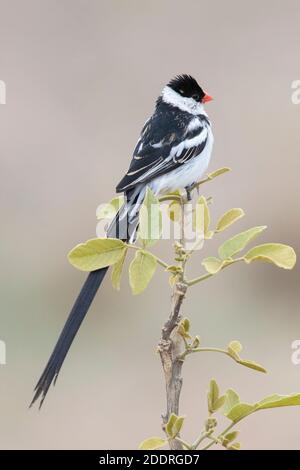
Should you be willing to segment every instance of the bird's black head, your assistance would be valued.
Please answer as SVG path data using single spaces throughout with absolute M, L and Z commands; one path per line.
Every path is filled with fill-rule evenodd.
M 179 75 L 174 78 L 169 82 L 167 86 L 174 90 L 176 92 L 183 97 L 188 98 L 193 98 L 197 102 L 201 102 L 199 103 L 205 102 L 210 100 L 205 98 L 209 96 L 207 95 L 192 76 L 184 74 L 185 75 Z

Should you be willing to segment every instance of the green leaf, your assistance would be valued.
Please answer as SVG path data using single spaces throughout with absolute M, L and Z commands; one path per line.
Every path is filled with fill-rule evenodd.
M 176 414 L 172 413 L 166 425 L 166 432 L 169 437 L 173 439 L 174 438 L 179 434 L 183 425 L 185 417 L 183 416 L 177 416 Z
M 217 232 L 220 232 L 224 230 L 241 218 L 245 215 L 244 211 L 240 208 L 234 208 L 232 209 L 231 209 L 225 213 L 223 215 L 218 221 L 216 229 Z
M 181 218 L 181 206 L 178 201 L 173 201 L 169 204 L 168 209 L 168 215 L 171 221 L 176 222 L 180 220 Z
M 178 418 L 176 414 L 172 413 L 171 414 L 168 421 L 166 425 L 166 432 L 169 437 L 173 437 L 173 427 L 176 422 L 177 418 Z
M 209 232 L 210 218 L 210 213 L 206 198 L 202 195 L 198 200 L 195 207 L 193 214 L 193 227 L 199 235 L 204 236 L 204 239 L 211 238 L 213 233 Z
M 219 397 L 219 388 L 215 380 L 213 378 L 210 382 L 210 388 L 209 393 L 211 397 L 212 403 L 214 403 Z
M 112 271 L 111 278 L 113 287 L 117 290 L 120 290 L 120 283 L 123 267 L 127 252 L 127 248 L 125 248 L 123 252 L 122 256 L 114 265 Z
M 184 422 L 185 417 L 183 416 L 179 416 L 181 417 L 178 417 L 173 427 L 173 438 L 177 436 L 180 432 Z
M 231 341 L 227 347 L 228 354 L 239 364 L 244 366 L 255 370 L 258 371 L 266 373 L 267 372 L 265 368 L 259 364 L 253 361 L 247 360 L 240 358 L 239 354 L 242 350 L 242 346 L 240 342 L 238 341 Z
M 196 335 L 193 340 L 192 345 L 191 343 L 191 348 L 198 348 L 200 344 L 200 337 L 197 335 Z
M 260 260 L 272 263 L 279 267 L 286 269 L 291 269 L 295 266 L 296 260 L 296 254 L 293 248 L 287 245 L 276 243 L 268 243 L 256 246 L 249 251 L 244 257 L 245 261 L 249 263 L 255 260 Z
M 242 365 L 251 369 L 253 369 L 260 372 L 267 373 L 267 371 L 264 367 L 257 363 L 253 361 L 241 359 L 238 359 L 237 362 Z
M 234 442 L 236 443 L 232 444 L 232 446 L 228 447 L 228 450 L 240 450 L 241 448 L 241 444 L 238 442 Z
M 228 167 L 223 167 L 209 174 L 208 177 L 209 179 L 213 179 L 218 176 L 227 172 L 231 171 L 232 170 Z
M 226 447 L 237 438 L 238 434 L 237 430 L 232 432 L 228 433 L 224 436 L 222 444 Z
M 172 273 L 170 277 L 169 278 L 169 283 L 170 287 L 172 287 L 173 288 L 176 283 L 178 279 L 178 274 L 176 273 Z
M 269 396 L 257 403 L 257 410 L 267 409 L 274 408 L 289 406 L 296 406 L 300 405 L 300 394 L 293 394 L 285 396 L 286 395 L 279 395 L 276 394 Z
M 275 408 L 289 406 L 300 406 L 300 394 L 292 394 L 287 396 L 274 394 L 274 395 L 269 396 L 257 403 L 253 404 L 244 403 L 240 403 L 232 407 L 229 411 L 224 413 L 230 420 L 236 423 L 245 417 L 254 412 L 265 409 Z
M 134 295 L 138 294 L 145 290 L 152 278 L 155 272 L 157 265 L 157 261 L 155 257 L 151 254 L 142 250 L 136 251 L 136 253 L 134 258 L 129 267 L 129 276 L 130 284 L 132 291 Z
M 162 447 L 166 445 L 168 441 L 166 440 L 168 439 L 163 439 L 159 437 L 152 437 L 143 441 L 139 446 L 139 450 L 154 450 Z
M 235 359 L 239 359 L 239 354 L 242 350 L 242 346 L 240 342 L 238 341 L 231 341 L 228 346 L 227 348 L 228 354 L 234 358 Z
M 240 399 L 238 394 L 232 389 L 228 389 L 225 395 L 226 397 L 225 403 L 222 410 L 223 414 L 227 415 L 232 408 L 239 403 Z
M 182 325 L 186 333 L 188 333 L 190 330 L 190 322 L 188 318 L 184 318 L 181 322 Z
M 159 199 L 157 198 L 149 187 L 147 187 L 146 194 L 142 205 L 140 210 L 139 219 L 139 237 L 142 241 L 144 246 L 152 246 L 160 239 L 162 226 L 162 216 L 160 208 Z
M 232 407 L 230 411 L 226 414 L 227 418 L 228 418 L 235 423 L 236 423 L 253 412 L 255 411 L 255 405 L 253 405 L 246 403 L 238 403 L 238 404 Z
M 99 206 L 96 213 L 96 217 L 98 220 L 105 219 L 113 218 L 116 214 L 124 202 L 124 196 L 114 197 L 108 204 Z
M 80 244 L 73 248 L 68 255 L 69 262 L 77 268 L 83 271 L 92 271 L 115 264 L 123 255 L 126 246 L 124 242 L 118 239 L 108 238 L 97 238 L 89 240 L 85 243 Z
M 237 253 L 244 249 L 246 245 L 266 229 L 266 226 L 258 226 L 245 231 L 238 234 L 224 242 L 219 248 L 218 252 L 221 259 L 226 259 L 230 258 Z
M 210 385 L 208 395 L 208 409 L 210 413 L 213 413 L 215 411 L 214 406 L 219 397 L 219 388 L 215 380 L 213 378 L 210 382 Z
M 220 397 L 214 402 L 213 406 L 213 410 L 214 412 L 218 410 L 224 406 L 226 399 L 226 395 L 224 395 Z
M 191 339 L 191 337 L 189 333 L 190 324 L 188 319 L 186 318 L 179 323 L 178 328 L 178 332 L 182 337 L 187 339 Z
M 207 272 L 211 274 L 215 274 L 219 272 L 222 268 L 224 264 L 224 261 L 219 259 L 215 257 L 208 257 L 204 259 L 201 264 L 203 265 Z

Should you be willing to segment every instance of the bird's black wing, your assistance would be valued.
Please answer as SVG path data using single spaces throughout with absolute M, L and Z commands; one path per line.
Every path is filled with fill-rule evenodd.
M 137 143 L 129 169 L 127 173 L 117 186 L 116 191 L 119 192 L 127 191 L 140 183 L 145 183 L 160 175 L 165 174 L 184 164 L 189 160 L 201 153 L 205 146 L 207 141 L 207 130 L 206 125 L 208 122 L 205 116 L 203 116 L 202 125 L 189 131 L 189 124 L 194 117 L 187 113 L 170 110 L 165 110 L 162 112 L 156 112 L 145 124 L 142 130 L 140 138 Z M 196 137 L 202 135 L 200 140 Z

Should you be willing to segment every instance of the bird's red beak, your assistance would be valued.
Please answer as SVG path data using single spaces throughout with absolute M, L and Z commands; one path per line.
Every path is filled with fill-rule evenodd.
M 203 103 L 206 103 L 213 100 L 213 97 L 207 94 L 205 94 L 202 100 Z

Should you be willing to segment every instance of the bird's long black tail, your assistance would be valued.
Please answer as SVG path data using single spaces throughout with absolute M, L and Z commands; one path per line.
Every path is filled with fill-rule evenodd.
M 89 274 L 75 302 L 55 347 L 45 368 L 34 390 L 34 396 L 30 406 L 32 406 L 36 400 L 40 399 L 40 403 L 39 407 L 41 407 L 52 382 L 55 384 L 58 375 L 69 349 L 94 298 L 96 293 L 102 282 L 109 267 L 105 267 L 94 271 Z M 117 214 L 111 223 L 107 233 L 107 237 L 116 237 L 125 241 L 134 238 L 137 225 L 137 217 L 139 209 L 135 208 L 140 198 L 141 201 L 146 190 L 138 186 L 133 191 L 126 193 L 126 201 Z M 131 215 L 128 215 L 132 209 Z
M 42 374 L 35 388 L 35 393 L 30 406 L 32 406 L 34 402 L 40 398 L 40 403 L 39 407 L 41 407 L 50 386 L 52 382 L 55 382 L 61 367 L 78 330 L 79 329 L 84 318 L 87 313 L 96 293 L 102 282 L 108 269 L 107 267 L 91 272 L 90 272 L 76 300 L 57 342 L 43 373 Z

